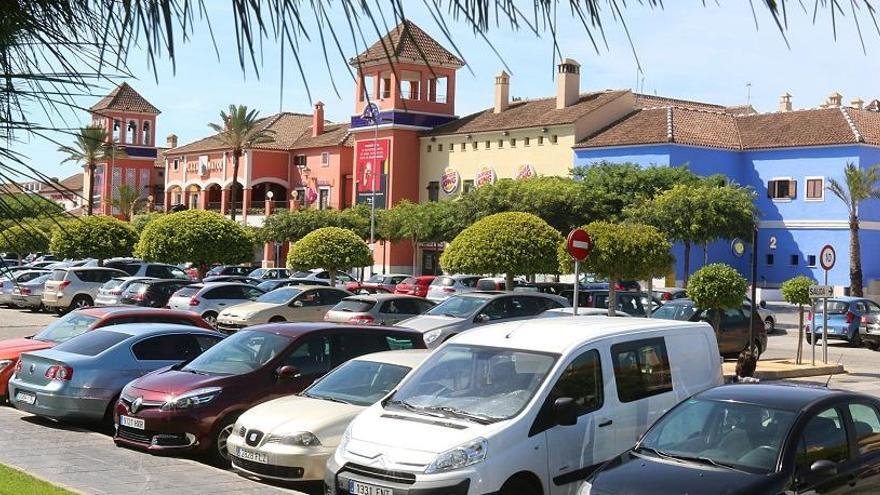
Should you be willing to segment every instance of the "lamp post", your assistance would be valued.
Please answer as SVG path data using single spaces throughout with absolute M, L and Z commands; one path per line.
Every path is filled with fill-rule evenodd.
M 381 121 L 380 110 L 376 103 L 370 102 L 364 108 L 362 115 L 363 120 L 372 124 L 374 128 L 373 147 L 373 160 L 370 168 L 368 172 L 370 188 L 371 205 L 370 212 L 370 247 L 371 255 L 375 255 L 375 211 L 376 199 L 375 174 L 374 170 L 377 162 L 378 154 L 378 128 Z M 375 271 L 375 259 L 371 265 L 370 275 L 373 275 Z M 383 172 L 380 168 L 379 174 L 380 186 Z M 383 161 L 381 165 L 384 165 L 384 158 Z

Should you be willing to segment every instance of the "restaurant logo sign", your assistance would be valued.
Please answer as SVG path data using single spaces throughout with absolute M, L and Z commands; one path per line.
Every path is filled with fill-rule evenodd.
M 494 168 L 487 166 L 485 166 L 479 169 L 475 177 L 475 187 L 479 188 L 486 185 L 490 185 L 495 183 L 497 177 Z
M 527 179 L 532 178 L 537 176 L 535 168 L 530 164 L 526 164 L 518 167 L 516 175 L 517 180 L 523 179 Z
M 461 181 L 458 171 L 451 167 L 447 167 L 441 177 L 440 184 L 441 190 L 446 194 L 453 194 L 459 189 Z

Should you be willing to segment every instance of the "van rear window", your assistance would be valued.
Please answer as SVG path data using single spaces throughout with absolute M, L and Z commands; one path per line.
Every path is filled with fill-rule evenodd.
M 631 402 L 644 398 L 668 392 L 673 390 L 672 375 L 665 340 L 661 338 L 656 338 L 639 340 L 616 344 L 611 346 L 611 352 L 619 400 L 623 403 Z

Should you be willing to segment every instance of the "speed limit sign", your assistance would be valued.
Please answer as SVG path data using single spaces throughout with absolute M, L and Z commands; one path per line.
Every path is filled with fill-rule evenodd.
M 827 271 L 832 269 L 836 261 L 836 253 L 834 249 L 831 245 L 825 245 L 820 252 L 820 264 L 823 269 Z

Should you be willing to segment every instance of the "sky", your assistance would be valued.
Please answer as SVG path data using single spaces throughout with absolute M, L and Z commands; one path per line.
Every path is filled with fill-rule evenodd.
M 789 2 L 788 46 L 761 2 L 755 2 L 758 27 L 748 2 L 675 2 L 658 9 L 628 2 L 623 14 L 631 44 L 621 23 L 605 13 L 606 48 L 600 37 L 598 51 L 594 48 L 582 24 L 561 7 L 557 13 L 559 52 L 581 63 L 581 92 L 616 88 L 637 88 L 646 93 L 730 105 L 750 103 L 760 112 L 776 111 L 780 93 L 792 93 L 794 108 L 817 107 L 834 90 L 842 94 L 846 103 L 858 96 L 867 102 L 880 96 L 880 34 L 865 13 L 859 13 L 866 54 L 862 50 L 851 12 L 837 19 L 837 38 L 835 42 L 829 11 L 820 11 L 813 25 L 812 11 L 804 12 L 797 2 Z M 218 121 L 219 112 L 230 104 L 246 104 L 266 116 L 280 110 L 310 113 L 314 100 L 323 100 L 327 119 L 347 122 L 354 108 L 354 84 L 345 62 L 365 48 L 362 40 L 353 43 L 338 2 L 329 3 L 345 54 L 345 61 L 333 46 L 328 50 L 332 72 L 327 72 L 318 38 L 299 40 L 308 92 L 289 50 L 286 55 L 282 81 L 279 44 L 265 41 L 259 77 L 250 69 L 243 72 L 239 66 L 230 2 L 207 2 L 219 59 L 206 26 L 200 23 L 189 41 L 177 47 L 176 71 L 168 59 L 158 60 L 156 72 L 147 64 L 146 50 L 134 49 L 128 63 L 134 78 L 127 81 L 162 112 L 157 121 L 157 143 L 162 144 L 169 133 L 178 134 L 180 145 L 210 134 L 207 123 Z M 494 75 L 504 68 L 511 74 L 511 97 L 535 98 L 555 95 L 553 44 L 548 33 L 537 35 L 526 29 L 514 30 L 507 23 L 493 24 L 487 36 L 492 47 L 462 22 L 448 18 L 452 39 L 468 65 L 458 71 L 456 114 L 465 115 L 492 106 Z M 31 165 L 51 176 L 64 177 L 80 171 L 74 163 L 62 164 L 57 145 L 38 138 L 22 137 L 12 148 L 28 157 Z M 406 1 L 407 16 L 454 53 L 450 44 L 422 2 Z M 86 113 L 73 115 L 70 122 L 86 126 L 90 117 Z M 373 28 L 365 28 L 364 37 L 369 45 L 379 38 Z M 88 108 L 99 96 L 82 98 L 80 104 Z M 530 14 L 532 2 L 518 1 L 524 11 Z M 43 122 L 43 116 L 34 109 L 31 119 Z M 112 86 L 107 82 L 97 93 L 108 93 Z M 389 27 L 395 25 L 390 12 L 385 13 Z M 339 94 L 331 84 L 331 73 Z

